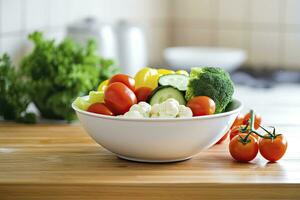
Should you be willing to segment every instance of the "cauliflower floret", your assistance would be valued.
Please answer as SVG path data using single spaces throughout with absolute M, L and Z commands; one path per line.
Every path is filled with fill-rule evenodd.
M 145 117 L 149 117 L 149 116 L 151 109 L 151 105 L 147 104 L 149 103 L 143 102 L 138 103 L 140 104 L 133 104 L 135 105 L 131 106 L 130 111 L 136 111 L 138 112 Z
M 159 115 L 162 116 L 176 117 L 177 116 L 179 112 L 179 107 L 178 109 L 179 105 L 178 103 L 175 99 L 174 101 L 172 100 L 168 100 L 166 101 L 161 104 L 160 103 L 160 108 Z
M 179 105 L 178 101 L 172 98 L 170 98 L 160 104 L 155 104 L 152 106 L 145 102 L 139 102 L 139 103 L 132 106 L 131 106 L 130 110 L 123 115 L 123 117 L 132 118 L 150 118 L 148 117 L 155 118 L 174 118 L 179 117 L 177 118 L 188 117 L 192 117 L 193 115 L 191 109 L 183 105 Z
M 159 118 L 160 117 L 158 113 L 154 114 L 151 114 L 150 118 Z
M 179 107 L 179 103 L 176 99 L 172 98 L 170 98 L 165 101 L 166 102 L 171 103 L 169 102 L 176 104 L 177 107 Z
M 193 115 L 192 110 L 190 108 L 183 105 L 179 105 L 179 110 L 178 117 L 181 118 L 188 117 L 192 117 Z
M 155 104 L 153 105 L 152 105 L 150 113 L 152 114 L 150 115 L 155 115 L 159 113 L 160 109 L 160 104 Z
M 152 105 L 150 113 L 150 117 L 153 118 L 159 118 L 160 116 L 159 117 L 160 108 L 160 104 L 156 104 Z
M 151 111 L 151 105 L 145 102 L 142 101 L 137 104 L 143 109 L 144 113 L 146 113 L 149 117 L 149 115 Z
M 139 105 L 137 104 L 135 104 L 131 106 L 129 110 L 130 111 L 136 111 L 140 112 L 141 109 Z
M 165 113 L 162 113 L 158 115 L 158 118 L 175 118 L 177 117 L 173 115 L 169 115 Z
M 131 111 L 129 111 L 124 114 L 124 117 L 129 118 L 144 118 L 144 117 L 139 111 L 133 110 Z

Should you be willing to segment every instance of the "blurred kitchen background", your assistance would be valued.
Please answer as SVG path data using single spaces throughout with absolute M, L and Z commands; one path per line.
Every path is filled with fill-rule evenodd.
M 126 58 L 130 57 L 128 52 L 133 52 L 133 61 L 124 61 L 155 67 L 183 67 L 181 63 L 186 63 L 186 67 L 197 65 L 220 63 L 230 63 L 224 67 L 231 72 L 233 80 L 238 84 L 237 97 L 243 99 L 248 107 L 254 107 L 263 113 L 267 102 L 273 105 L 289 99 L 290 110 L 283 110 L 287 115 L 292 116 L 288 120 L 295 120 L 294 124 L 299 122 L 290 114 L 300 107 L 300 89 L 296 83 L 300 82 L 300 0 L 294 0 L 0 0 L 0 54 L 7 52 L 17 65 L 24 53 L 29 51 L 31 47 L 26 35 L 36 30 L 43 31 L 48 38 L 62 39 L 68 34 L 77 34 L 83 26 L 90 30 L 101 30 L 102 38 L 98 40 L 104 42 L 111 51 L 117 51 L 116 56 L 121 50 L 113 50 L 108 38 L 111 30 L 115 31 L 117 44 L 122 39 L 122 51 Z M 120 38 L 119 34 L 123 30 L 132 30 L 136 27 L 136 35 Z M 166 50 L 167 47 L 190 46 L 201 47 L 201 49 L 194 49 L 186 48 Z M 250 94 L 255 94 L 256 99 L 248 98 Z M 103 31 L 105 26 L 109 27 L 105 34 Z M 237 50 L 219 48 L 230 48 L 237 48 Z M 271 91 L 261 88 L 273 88 Z M 292 93 L 294 98 L 289 98 Z M 127 43 L 130 39 L 133 43 Z M 247 85 L 252 87 L 239 86 Z M 96 24 L 94 20 L 99 20 Z M 271 116 L 266 118 L 271 120 Z
M 67 26 L 79 20 L 89 17 L 97 18 L 100 22 L 114 25 L 120 20 L 124 20 L 144 28 L 147 40 L 148 64 L 152 66 L 165 65 L 163 54 L 164 49 L 170 46 L 213 46 L 232 47 L 244 49 L 248 55 L 246 64 L 256 69 L 300 69 L 300 1 L 296 0 L 0 0 L 0 53 L 7 52 L 17 61 L 24 52 L 27 44 L 27 34 L 35 30 L 44 31 L 49 38 L 62 39 L 65 35 Z

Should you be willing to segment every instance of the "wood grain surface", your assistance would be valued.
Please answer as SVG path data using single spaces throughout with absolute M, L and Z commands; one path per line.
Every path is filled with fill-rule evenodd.
M 30 126 L 11 123 L 0 123 L 0 200 L 18 199 L 22 200 L 33 199 L 41 199 L 45 200 L 54 199 L 167 199 L 300 199 L 300 150 L 299 146 L 300 136 L 300 126 L 279 125 L 278 130 L 285 133 L 289 142 L 289 148 L 284 158 L 277 163 L 272 164 L 268 163 L 260 156 L 250 163 L 244 164 L 238 163 L 232 160 L 228 152 L 227 143 L 215 146 L 206 151 L 199 154 L 189 161 L 166 164 L 151 164 L 126 161 L 118 158 L 94 142 L 79 125 L 56 125 L 42 124 Z

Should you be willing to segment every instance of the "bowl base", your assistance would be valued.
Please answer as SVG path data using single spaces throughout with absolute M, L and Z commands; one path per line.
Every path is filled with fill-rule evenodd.
M 129 157 L 121 155 L 118 155 L 117 153 L 117 157 L 118 157 L 125 160 L 137 162 L 152 163 L 167 163 L 176 162 L 185 161 L 190 159 L 194 156 L 187 157 L 185 158 L 175 159 L 167 160 L 169 159 L 163 160 L 154 160 L 142 159 Z

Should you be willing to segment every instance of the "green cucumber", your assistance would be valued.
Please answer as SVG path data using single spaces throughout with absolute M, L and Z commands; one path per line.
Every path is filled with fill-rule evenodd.
M 181 91 L 185 91 L 187 90 L 187 86 L 189 79 L 189 77 L 184 75 L 176 74 L 166 74 L 168 75 L 164 75 L 159 78 L 158 83 L 161 86 L 172 86 L 176 88 Z
M 175 99 L 182 105 L 186 105 L 186 102 L 184 92 L 183 92 L 172 86 L 160 86 L 154 90 L 148 99 L 148 101 L 150 105 L 159 104 L 165 101 L 170 98 L 174 98 Z

